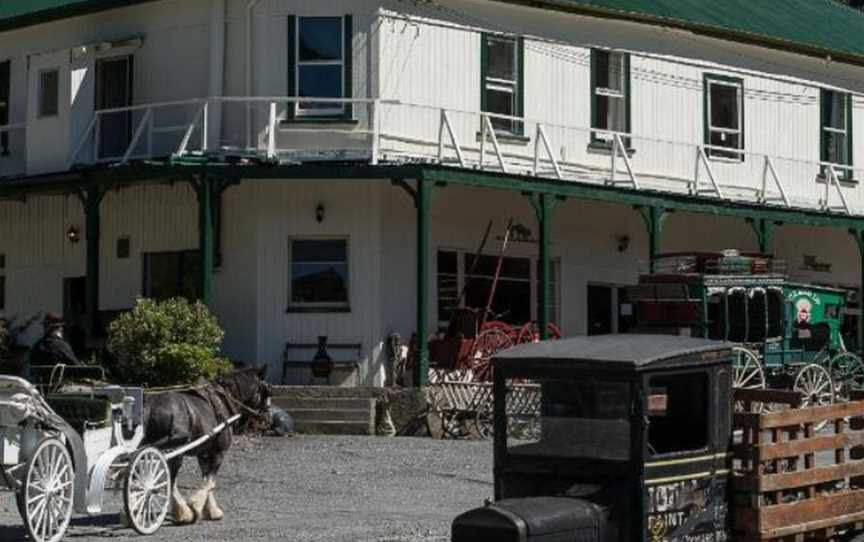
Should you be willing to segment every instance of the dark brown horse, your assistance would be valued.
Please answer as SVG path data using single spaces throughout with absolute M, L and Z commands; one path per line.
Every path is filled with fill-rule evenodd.
M 206 385 L 196 386 L 190 390 L 146 395 L 144 403 L 145 444 L 164 449 L 177 449 L 211 433 L 220 425 L 236 414 L 251 416 L 265 416 L 269 405 L 270 388 L 263 380 L 264 369 L 256 370 L 251 368 L 236 371 Z M 232 439 L 232 427 L 227 428 L 185 453 L 197 457 L 203 480 L 202 486 L 190 496 L 188 504 L 177 488 L 177 476 L 182 466 L 183 454 L 169 461 L 172 483 L 172 509 L 175 522 L 179 524 L 193 523 L 199 519 L 218 520 L 224 516 L 214 497 L 215 479 Z

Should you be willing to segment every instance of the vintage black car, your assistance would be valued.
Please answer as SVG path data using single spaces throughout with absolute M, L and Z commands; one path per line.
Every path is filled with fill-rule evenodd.
M 596 542 L 723 541 L 729 539 L 727 484 L 730 471 L 732 344 L 688 337 L 649 335 L 609 335 L 525 344 L 500 353 L 494 359 L 494 458 L 495 502 L 459 515 L 452 524 L 452 542 Z M 538 384 L 538 408 L 532 424 L 505 415 L 509 384 L 527 382 Z

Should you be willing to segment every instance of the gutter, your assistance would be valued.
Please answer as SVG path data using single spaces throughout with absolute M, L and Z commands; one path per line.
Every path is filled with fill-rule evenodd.
M 740 31 L 677 19 L 660 17 L 639 13 L 592 6 L 575 5 L 565 0 L 492 0 L 492 1 L 525 7 L 563 12 L 578 15 L 627 21 L 690 31 L 696 34 L 718 39 L 800 54 L 825 60 L 835 61 L 858 66 L 864 66 L 864 55 L 835 50 L 753 33 Z

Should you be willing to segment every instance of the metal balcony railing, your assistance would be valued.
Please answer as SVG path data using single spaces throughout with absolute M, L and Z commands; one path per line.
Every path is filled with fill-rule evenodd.
M 340 99 L 277 97 L 217 97 L 149 104 L 97 111 L 83 134 L 72 146 L 67 166 L 157 158 L 231 154 L 285 163 L 319 161 L 358 161 L 398 163 L 429 163 L 578 182 L 693 195 L 782 207 L 816 209 L 849 214 L 864 214 L 864 188 L 853 180 L 864 179 L 864 171 L 847 166 L 663 139 L 501 115 L 442 108 L 381 99 Z M 313 117 L 317 109 L 345 110 L 344 117 Z

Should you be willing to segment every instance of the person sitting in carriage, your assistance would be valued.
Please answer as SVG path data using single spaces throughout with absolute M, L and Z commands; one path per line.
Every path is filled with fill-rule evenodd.
M 64 322 L 59 316 L 53 313 L 47 313 L 43 321 L 44 335 L 31 349 L 29 359 L 29 365 L 55 365 L 59 364 L 72 365 L 81 365 L 80 361 L 69 344 L 65 339 L 63 334 Z

